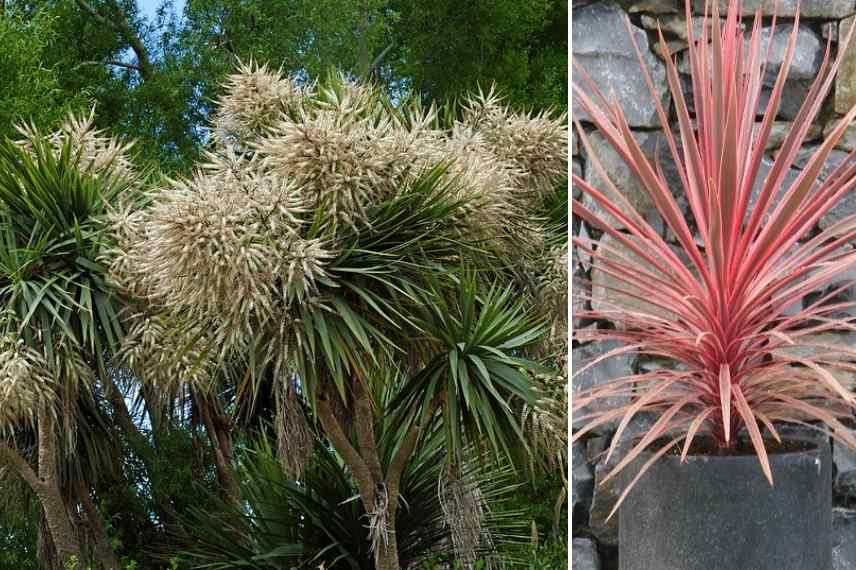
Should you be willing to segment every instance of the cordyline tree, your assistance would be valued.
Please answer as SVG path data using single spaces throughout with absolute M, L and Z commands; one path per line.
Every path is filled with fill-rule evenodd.
M 574 175 L 573 183 L 610 218 L 574 199 L 573 213 L 614 239 L 614 246 L 603 240 L 596 248 L 587 240 L 575 239 L 576 246 L 590 255 L 614 284 L 604 288 L 612 301 L 579 316 L 612 321 L 616 328 L 579 330 L 578 339 L 619 341 L 621 345 L 578 369 L 577 374 L 603 360 L 624 354 L 641 354 L 665 358 L 679 365 L 672 369 L 618 378 L 576 397 L 572 408 L 587 425 L 573 435 L 575 439 L 611 421 L 618 425 L 607 456 L 612 455 L 628 423 L 640 412 L 654 412 L 659 419 L 603 480 L 610 480 L 647 448 L 653 453 L 620 498 L 656 459 L 678 445 L 684 458 L 704 433 L 722 450 L 734 449 L 741 430 L 748 434 L 766 477 L 774 483 L 767 455 L 768 436 L 779 442 L 778 422 L 810 426 L 854 448 L 856 441 L 840 419 L 852 417 L 854 404 L 852 384 L 854 348 L 817 340 L 818 332 L 853 329 L 853 317 L 841 317 L 854 303 L 834 301 L 849 283 L 823 291 L 855 266 L 856 253 L 844 246 L 856 236 L 856 216 L 848 216 L 816 233 L 811 230 L 856 186 L 856 164 L 851 153 L 823 180 L 820 171 L 856 113 L 856 108 L 840 119 L 791 185 L 783 183 L 842 62 L 853 28 L 842 39 L 837 57 L 831 62 L 829 44 L 819 71 L 766 177 L 758 172 L 795 50 L 799 17 L 795 21 L 768 103 L 763 107 L 762 88 L 768 63 L 761 39 L 761 15 L 756 13 L 750 35 L 745 35 L 738 2 L 732 0 L 723 26 L 715 2 L 699 38 L 691 25 L 687 26 L 694 109 L 691 115 L 674 62 L 660 33 L 660 46 L 677 115 L 678 134 L 672 132 L 666 111 L 654 95 L 668 150 L 676 165 L 691 215 L 684 216 L 658 162 L 649 160 L 635 141 L 620 106 L 603 95 L 580 67 L 574 94 L 600 132 L 631 169 L 678 243 L 668 244 L 611 182 L 581 126 L 576 125 L 593 167 L 606 182 L 600 190 Z M 799 303 L 815 290 L 823 292 L 804 306 Z M 643 74 L 654 92 L 650 76 L 642 63 Z M 693 21 L 687 1 L 686 22 Z
M 423 433 L 431 425 L 445 433 L 445 487 L 453 498 L 478 491 L 455 488 L 461 462 L 471 447 L 486 447 L 504 455 L 526 445 L 521 419 L 543 392 L 539 388 L 557 369 L 540 365 L 546 360 L 562 365 L 567 340 L 558 326 L 548 335 L 547 317 L 566 319 L 565 271 L 561 271 L 568 246 L 549 239 L 550 223 L 531 214 L 554 200 L 567 167 L 567 133 L 563 117 L 512 113 L 492 94 L 473 97 L 454 117 L 408 102 L 395 107 L 372 86 L 333 78 L 319 85 L 305 85 L 251 64 L 229 79 L 212 131 L 213 146 L 207 161 L 191 178 L 173 181 L 153 193 L 149 208 L 126 211 L 114 220 L 120 245 L 111 273 L 129 298 L 138 299 L 122 351 L 145 380 L 167 388 L 178 383 L 204 395 L 231 381 L 240 399 L 251 401 L 260 382 L 274 382 L 277 397 L 277 430 L 283 466 L 299 475 L 311 447 L 300 401 L 307 402 L 313 418 L 354 479 L 369 519 L 377 569 L 399 569 L 395 514 L 407 498 L 400 496 L 401 478 Z M 454 532 L 453 543 L 460 558 L 471 559 L 481 546 L 479 533 Z M 375 426 L 378 417 L 395 419 L 395 444 L 381 454 Z M 526 425 L 550 423 L 537 405 L 541 418 Z
M 110 210 L 119 203 L 119 197 L 140 182 L 125 155 L 127 147 L 91 129 L 91 119 L 69 119 L 58 132 L 46 137 L 31 127 L 22 129 L 23 139 L 0 141 L 0 302 L 2 306 L 0 352 L 0 461 L 28 485 L 42 506 L 48 536 L 43 536 L 60 566 L 90 558 L 81 548 L 81 537 L 76 526 L 77 512 L 84 512 L 98 561 L 104 568 L 119 568 L 91 495 L 92 489 L 82 473 L 97 467 L 87 463 L 89 442 L 80 440 L 79 416 L 85 407 L 94 408 L 93 393 L 98 377 L 103 378 L 105 359 L 117 349 L 120 332 L 114 297 L 101 258 L 107 247 Z

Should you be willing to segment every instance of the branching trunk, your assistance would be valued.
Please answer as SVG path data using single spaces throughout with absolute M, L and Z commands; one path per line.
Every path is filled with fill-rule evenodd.
M 421 417 L 417 418 L 407 431 L 395 455 L 384 474 L 380 461 L 374 429 L 374 418 L 370 396 L 359 382 L 354 389 L 354 424 L 357 437 L 357 449 L 351 442 L 329 399 L 338 396 L 328 393 L 320 396 L 316 406 L 317 415 L 331 444 L 346 464 L 355 480 L 366 512 L 385 523 L 385 527 L 373 541 L 375 548 L 375 562 L 377 570 L 400 570 L 396 530 L 396 521 L 400 492 L 401 477 L 416 447 L 424 425 L 433 415 L 440 403 L 436 398 Z
M 224 498 L 236 504 L 241 502 L 240 482 L 234 468 L 234 446 L 229 422 L 220 411 L 219 407 L 212 398 L 198 397 L 197 404 L 209 438 L 213 447 L 218 478 Z
M 120 35 L 127 43 L 136 56 L 137 64 L 134 68 L 138 70 L 142 79 L 147 81 L 152 75 L 151 60 L 148 51 L 140 37 L 132 27 L 127 15 L 116 0 L 106 0 L 106 7 L 114 13 L 107 15 L 103 14 L 86 0 L 77 0 L 78 6 L 92 18 L 101 25 L 112 29 Z M 102 62 L 108 64 L 115 62 Z

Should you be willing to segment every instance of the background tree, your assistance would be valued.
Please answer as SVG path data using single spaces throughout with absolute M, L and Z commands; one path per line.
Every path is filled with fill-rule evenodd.
M 0 19 L 0 43 L 3 47 L 0 58 L 0 137 L 15 135 L 14 125 L 25 120 L 42 127 L 53 127 L 70 111 L 85 105 L 87 99 L 83 93 L 73 95 L 62 88 L 58 67 L 52 56 L 61 40 L 61 22 L 57 16 L 46 11 L 37 13 L 31 16 L 10 5 Z
M 465 94 L 478 85 L 486 88 L 495 83 L 506 95 L 508 103 L 518 106 L 567 109 L 567 55 L 568 19 L 567 2 L 546 0 L 480 0 L 462 3 L 449 0 L 427 3 L 416 0 L 399 0 L 391 2 L 391 7 L 399 17 L 393 30 L 397 58 L 393 64 L 395 74 L 428 100 L 439 101 Z
M 517 2 L 423 3 L 407 0 L 378 0 L 249 2 L 237 0 L 189 0 L 181 5 L 165 0 L 151 19 L 144 18 L 135 0 L 8 0 L 8 13 L 18 15 L 6 23 L 23 36 L 50 42 L 41 65 L 56 85 L 51 92 L 76 109 L 97 101 L 96 124 L 137 139 L 139 156 L 169 171 L 188 172 L 208 139 L 206 128 L 224 80 L 239 61 L 257 60 L 309 81 L 322 78 L 334 68 L 359 76 L 373 75 L 388 92 L 398 97 L 413 89 L 428 101 L 439 101 L 494 82 L 506 93 L 510 104 L 541 109 L 551 106 L 567 109 L 567 2 L 548 0 Z M 51 33 L 22 33 L 33 22 L 52 21 Z M 61 106 L 33 105 L 30 109 L 57 109 Z

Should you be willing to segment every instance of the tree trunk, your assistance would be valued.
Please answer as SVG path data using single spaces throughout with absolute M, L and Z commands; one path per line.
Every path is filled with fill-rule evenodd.
M 370 397 L 365 388 L 358 382 L 354 389 L 354 424 L 357 434 L 357 448 L 353 445 L 329 399 L 337 397 L 334 393 L 320 394 L 316 408 L 318 417 L 330 443 L 348 467 L 357 485 L 361 499 L 367 513 L 376 513 L 380 501 L 386 510 L 382 519 L 386 521 L 385 540 L 379 540 L 375 558 L 377 570 L 400 570 L 396 530 L 396 523 L 401 477 L 414 451 L 423 427 L 434 414 L 440 403 L 439 398 L 435 398 L 427 407 L 423 414 L 416 417 L 407 432 L 384 474 L 380 462 L 374 429 L 374 421 Z M 381 501 L 381 493 L 386 493 L 386 501 Z
M 62 570 L 58 565 L 56 552 L 44 512 L 39 512 L 39 519 L 37 531 L 37 543 L 36 548 L 37 552 L 37 556 L 41 570 Z
M 39 411 L 38 436 L 38 474 L 18 451 L 0 442 L 0 457 L 4 458 L 17 472 L 20 477 L 27 483 L 36 495 L 41 505 L 50 537 L 43 536 L 41 541 L 42 551 L 47 555 L 48 545 L 52 543 L 61 567 L 74 560 L 82 563 L 80 544 L 60 490 L 57 468 L 57 444 L 53 416 L 45 409 Z
M 218 479 L 224 498 L 235 504 L 240 504 L 241 498 L 240 481 L 234 469 L 234 447 L 230 429 L 228 423 L 219 410 L 215 402 L 208 398 L 198 398 L 197 403 L 209 438 L 214 448 L 215 462 Z
M 400 564 L 397 544 L 395 515 L 387 512 L 388 520 L 388 538 L 386 542 L 381 541 L 380 547 L 376 553 L 376 568 L 379 570 L 400 570 Z M 392 496 L 389 500 L 392 501 Z M 398 500 L 396 496 L 395 500 Z
M 379 570 L 400 570 L 400 565 L 397 550 L 392 539 L 385 549 L 378 553 L 376 560 L 376 568 Z
M 82 564 L 80 548 L 78 538 L 75 530 L 72 526 L 66 507 L 58 487 L 53 482 L 45 485 L 37 494 L 40 500 L 61 567 L 65 567 L 71 561 L 75 560 Z
M 80 546 L 76 532 L 73 526 L 60 490 L 57 465 L 58 461 L 57 441 L 53 415 L 47 410 L 42 408 L 39 413 L 38 436 L 38 478 L 33 488 L 40 500 L 58 557 L 63 566 L 73 560 L 82 563 Z

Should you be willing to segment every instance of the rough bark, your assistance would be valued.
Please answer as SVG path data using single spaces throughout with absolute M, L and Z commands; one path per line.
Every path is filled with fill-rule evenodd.
M 376 566 L 377 570 L 400 570 L 400 562 L 398 553 L 397 540 L 395 530 L 395 523 L 392 519 L 389 523 L 389 530 L 387 542 L 381 544 L 380 550 L 375 554 Z
M 356 482 L 364 506 L 368 512 L 373 512 L 375 503 L 375 483 L 368 465 L 353 446 L 338 419 L 333 412 L 328 395 L 322 395 L 317 402 L 316 410 L 321 424 L 329 441 L 349 468 Z
M 38 481 L 33 488 L 41 503 L 60 563 L 65 564 L 70 560 L 81 560 L 81 552 L 78 539 L 60 490 L 58 474 L 58 451 L 54 417 L 49 411 L 43 408 L 39 413 L 38 438 Z M 33 478 L 29 475 L 21 475 L 29 483 Z M 16 467 L 21 467 L 20 462 Z M 21 458 L 24 464 L 27 462 Z
M 69 561 L 76 560 L 82 563 L 81 552 L 77 534 L 71 523 L 66 506 L 58 487 L 54 484 L 47 484 L 37 494 L 43 509 L 54 546 L 55 546 L 60 565 L 64 567 Z
M 331 444 L 349 468 L 356 482 L 364 507 L 368 513 L 376 513 L 381 492 L 387 494 L 385 503 L 387 527 L 386 540 L 381 540 L 379 549 L 375 554 L 376 569 L 381 570 L 400 570 L 396 530 L 396 521 L 400 491 L 401 477 L 416 447 L 424 425 L 430 420 L 440 403 L 439 397 L 434 399 L 421 417 L 417 417 L 406 433 L 398 450 L 384 473 L 380 461 L 374 429 L 374 419 L 371 399 L 364 386 L 358 382 L 354 389 L 354 423 L 357 439 L 357 448 L 353 446 L 328 398 L 337 396 L 329 394 L 321 394 L 316 406 L 317 415 Z
M 46 519 L 43 512 L 39 515 L 39 522 L 37 530 L 37 546 L 36 544 L 37 557 L 41 570 L 62 570 L 57 568 L 56 551 L 53 545 Z
M 372 409 L 373 405 L 371 397 L 363 383 L 358 380 L 354 390 L 354 401 L 355 411 L 354 420 L 359 448 L 359 453 L 364 459 L 371 473 L 373 480 L 377 483 L 382 482 L 384 478 L 374 431 L 374 417 Z
M 216 402 L 209 398 L 198 398 L 197 403 L 208 436 L 213 446 L 215 458 L 215 465 L 222 493 L 225 499 L 237 504 L 241 502 L 240 482 L 234 468 L 234 448 L 229 421 L 220 412 Z

